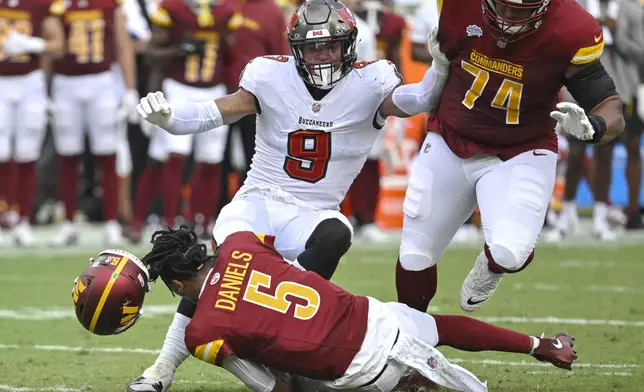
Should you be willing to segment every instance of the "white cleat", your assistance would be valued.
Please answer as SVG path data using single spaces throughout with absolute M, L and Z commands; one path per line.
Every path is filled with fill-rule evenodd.
M 127 392 L 166 392 L 172 384 L 172 380 L 174 376 L 174 372 L 170 371 L 163 371 L 153 366 L 145 371 L 144 374 L 149 374 L 146 377 L 142 376 L 130 384 L 127 388 Z
M 13 230 L 14 239 L 17 246 L 22 247 L 31 247 L 35 245 L 35 240 L 31 226 L 29 222 L 25 219 L 24 219 L 14 227 Z
M 372 224 L 367 224 L 363 226 L 360 230 L 360 238 L 367 242 L 377 243 L 381 243 L 389 241 L 389 235 L 381 230 L 375 223 L 370 223 Z
M 78 243 L 78 234 L 76 225 L 72 222 L 68 221 L 64 221 L 60 226 L 57 234 L 53 237 L 52 241 L 52 245 L 58 247 L 72 246 Z
M 119 245 L 122 240 L 122 229 L 120 224 L 116 220 L 112 220 L 104 223 L 104 244 L 107 246 L 112 246 Z
M 473 268 L 464 281 L 461 289 L 460 298 L 460 305 L 463 311 L 471 312 L 479 308 L 484 305 L 494 292 L 503 276 L 503 274 L 495 274 L 489 270 L 487 258 L 482 252 L 476 260 Z
M 545 242 L 554 243 L 558 243 L 563 241 L 567 237 L 575 234 L 579 231 L 580 225 L 579 217 L 577 213 L 576 209 L 569 209 L 567 210 L 563 210 L 558 217 L 554 228 L 546 232 L 543 238 Z
M 621 228 L 625 226 L 628 220 L 628 218 L 624 212 L 620 208 L 616 206 L 609 206 L 607 212 L 607 220 L 609 225 L 614 228 Z
M 613 242 L 617 240 L 617 234 L 613 231 L 606 225 L 596 225 L 593 229 L 593 235 L 599 240 L 603 242 Z
M 562 242 L 565 237 L 565 235 L 563 231 L 557 228 L 553 228 L 545 233 L 543 237 L 544 241 L 550 243 L 558 243 Z
M 140 377 L 129 385 L 126 392 L 166 392 L 168 389 L 170 384 L 165 384 L 163 381 L 149 378 Z
M 1 216 L 2 221 L 1 224 L 8 228 L 12 228 L 18 224 L 19 224 L 21 219 L 20 215 L 17 211 L 13 210 L 10 210 L 6 212 Z

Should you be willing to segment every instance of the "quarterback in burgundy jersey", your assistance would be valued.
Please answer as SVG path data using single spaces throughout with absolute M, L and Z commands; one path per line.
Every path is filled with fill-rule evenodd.
M 160 277 L 172 292 L 197 303 L 196 311 L 185 332 L 185 342 L 192 355 L 205 362 L 226 368 L 254 391 L 288 390 L 288 386 L 279 384 L 263 366 L 296 376 L 299 380 L 332 389 L 356 389 L 368 391 L 390 391 L 397 385 L 409 367 L 439 385 L 456 390 L 487 391 L 487 386 L 465 369 L 449 363 L 435 347 L 445 345 L 465 350 L 489 350 L 524 353 L 569 370 L 576 357 L 569 334 L 559 334 L 554 338 L 537 338 L 501 328 L 462 316 L 434 316 L 417 311 L 398 303 L 383 303 L 373 298 L 353 295 L 312 272 L 304 271 L 282 258 L 273 246 L 274 237 L 248 232 L 238 232 L 230 235 L 215 251 L 214 256 L 207 256 L 205 244 L 198 244 L 195 233 L 183 227 L 178 230 L 158 231 L 152 237 L 153 249 L 140 261 L 148 268 L 151 281 Z M 92 287 L 95 298 L 101 294 L 101 287 Z M 85 298 L 85 303 L 93 303 L 91 298 Z M 120 308 L 114 307 L 116 313 L 120 316 Z M 168 385 L 159 385 L 164 391 Z
M 36 163 L 39 157 L 45 134 L 47 103 L 45 75 L 41 68 L 41 59 L 49 63 L 53 58 L 62 55 L 64 44 L 64 33 L 60 18 L 66 9 L 62 0 L 18 0 L 0 3 L 0 93 L 0 206 L 0 218 L 7 218 L 11 215 L 19 215 L 19 220 L 13 231 L 16 243 L 23 246 L 30 246 L 35 242 L 29 222 L 36 191 Z M 7 212 L 7 207 L 17 203 L 20 210 Z M 6 219 L 15 223 L 17 219 Z
M 205 1 L 164 0 L 152 16 L 153 29 L 148 56 L 151 60 L 152 66 L 148 87 L 151 91 L 161 88 L 170 101 L 198 101 L 217 98 L 226 94 L 224 67 L 227 41 L 231 40 L 231 34 L 241 26 L 242 19 L 237 10 L 238 6 L 235 1 L 229 0 L 221 2 Z M 163 132 L 152 132 L 148 152 L 149 159 L 137 187 L 134 209 L 134 220 L 127 231 L 128 237 L 134 242 L 140 241 L 143 225 L 155 196 L 160 190 L 163 194 L 164 218 L 171 227 L 178 212 L 184 160 L 194 150 L 196 164 L 191 183 L 192 190 L 190 204 L 191 220 L 199 220 L 203 227 L 209 224 L 203 221 L 212 215 L 219 203 L 223 155 L 229 126 L 222 126 L 215 131 L 196 136 L 177 137 Z
M 607 143 L 623 131 L 624 121 L 614 84 L 599 61 L 604 45 L 602 30 L 594 18 L 574 0 L 469 0 L 457 2 L 438 0 L 439 20 L 438 40 L 443 57 L 438 61 L 451 70 L 438 109 L 428 122 L 428 134 L 413 168 L 403 207 L 405 217 L 396 278 L 399 301 L 424 312 L 436 290 L 436 264 L 454 235 L 478 202 L 486 244 L 461 288 L 460 302 L 462 310 L 472 311 L 483 305 L 493 293 L 504 274 L 521 271 L 531 262 L 554 186 L 557 153 L 556 121 L 569 134 L 588 143 Z M 560 88 L 565 85 L 579 104 L 557 102 Z
M 77 242 L 80 233 L 74 221 L 78 185 L 77 166 L 85 148 L 85 136 L 87 131 L 90 151 L 97 159 L 97 165 L 100 169 L 103 195 L 104 241 L 109 244 L 119 243 L 121 236 L 121 228 L 118 222 L 118 178 L 116 172 L 116 151 L 121 138 L 121 110 L 131 113 L 138 100 L 135 77 L 134 50 L 126 28 L 125 17 L 121 9 L 121 0 L 71 0 L 63 18 L 66 35 L 66 54 L 55 64 L 52 82 L 52 93 L 55 103 L 53 121 L 53 131 L 54 141 L 59 158 L 59 193 L 65 207 L 65 219 L 53 240 L 53 246 L 66 246 Z M 127 90 L 125 96 L 120 92 L 111 69 L 114 62 L 119 63 Z

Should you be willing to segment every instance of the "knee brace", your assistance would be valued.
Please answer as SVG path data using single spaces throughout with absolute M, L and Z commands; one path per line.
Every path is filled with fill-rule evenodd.
M 403 234 L 399 251 L 399 260 L 402 267 L 408 271 L 420 271 L 433 266 L 437 263 L 435 258 L 431 256 L 432 251 L 432 247 L 427 245 L 432 245 L 432 240 L 423 234 L 410 230 L 403 230 Z
M 334 272 L 340 259 L 350 248 L 352 235 L 349 227 L 337 218 L 331 218 L 324 220 L 318 224 L 310 236 L 305 245 L 305 251 L 298 256 L 297 261 L 307 270 L 315 272 L 327 280 L 330 279 Z
M 485 252 L 489 262 L 493 264 L 504 273 L 515 273 L 524 269 L 532 261 L 534 254 L 534 250 L 526 251 L 522 251 L 520 257 L 506 246 L 498 244 L 493 244 L 488 247 L 486 244 L 485 248 Z
M 322 221 L 318 224 L 305 244 L 305 249 L 316 247 L 332 253 L 343 255 L 349 248 L 351 244 L 351 231 L 348 226 L 337 218 L 330 218 Z
M 406 253 L 400 252 L 399 256 L 399 260 L 401 265 L 405 270 L 410 271 L 420 271 L 426 269 L 435 265 L 436 264 L 429 256 L 421 254 L 415 253 Z

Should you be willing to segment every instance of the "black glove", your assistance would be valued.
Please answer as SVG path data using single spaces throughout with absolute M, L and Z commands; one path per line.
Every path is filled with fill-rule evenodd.
M 179 47 L 182 52 L 185 56 L 190 55 L 203 55 L 205 51 L 205 46 L 206 42 L 204 40 L 200 40 L 195 38 L 190 37 L 184 39 L 179 43 Z

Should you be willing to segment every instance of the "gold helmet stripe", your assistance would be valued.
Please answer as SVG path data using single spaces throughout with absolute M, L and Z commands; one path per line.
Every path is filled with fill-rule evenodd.
M 107 284 L 104 290 L 97 306 L 93 315 L 89 328 L 90 332 L 94 332 L 98 319 L 107 299 L 116 280 L 127 263 L 129 259 L 122 256 L 120 261 Z

